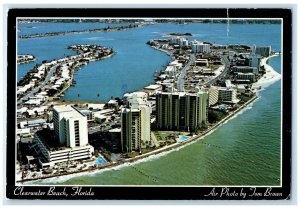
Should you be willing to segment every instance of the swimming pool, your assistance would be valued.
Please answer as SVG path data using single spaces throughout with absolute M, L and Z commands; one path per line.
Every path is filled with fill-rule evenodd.
M 105 157 L 100 156 L 102 157 L 98 157 L 96 160 L 96 165 L 101 165 L 106 163 L 107 161 L 103 158 Z
M 179 136 L 179 141 L 184 141 L 188 139 L 189 137 L 188 136 L 180 135 Z

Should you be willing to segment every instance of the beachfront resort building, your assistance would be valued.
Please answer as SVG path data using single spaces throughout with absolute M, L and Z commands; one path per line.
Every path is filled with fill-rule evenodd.
M 249 56 L 249 66 L 251 67 L 255 67 L 259 69 L 261 60 L 261 56 L 260 55 L 252 54 Z
M 203 42 L 194 41 L 191 46 L 192 46 L 192 52 L 197 53 L 210 53 L 211 49 L 210 51 L 210 46 L 209 44 L 201 43 Z
M 256 79 L 256 77 L 254 73 L 237 73 L 237 75 L 236 75 L 238 80 L 243 80 L 251 82 L 254 82 Z
M 219 92 L 217 87 L 212 86 L 212 88 L 211 86 L 208 90 L 209 98 L 209 106 L 215 105 L 218 101 L 219 96 Z
M 267 57 L 270 56 L 271 52 L 271 46 L 256 46 L 254 45 L 252 49 L 253 52 L 257 55 L 259 55 L 263 57 Z
M 196 93 L 174 92 L 161 92 L 157 94 L 156 99 L 156 114 L 157 128 L 161 130 L 173 130 L 192 131 L 196 131 L 197 129 L 202 127 L 202 125 L 207 123 L 207 115 L 208 97 L 208 93 L 200 91 Z
M 65 105 L 61 105 L 59 106 L 54 106 L 53 108 L 53 112 L 54 130 L 59 139 L 61 144 L 65 144 L 69 147 L 73 147 L 84 146 L 88 144 L 87 117 L 73 106 Z
M 86 159 L 91 158 L 95 148 L 88 144 L 88 136 L 87 117 L 74 107 L 69 105 L 63 105 L 59 106 L 53 106 L 53 112 L 54 132 L 46 129 L 36 132 L 34 139 L 38 149 L 35 150 L 41 155 L 39 159 L 40 163 L 43 167 L 48 166 L 52 166 L 57 163 L 62 162 L 82 159 Z
M 147 147 L 147 145 L 150 145 L 150 118 L 152 110 L 151 105 L 147 100 L 147 93 L 141 92 L 136 92 L 131 94 L 127 94 L 126 100 L 127 108 L 122 108 L 121 113 L 121 142 L 122 152 L 140 151 L 142 147 L 143 148 Z
M 180 48 L 188 47 L 189 42 L 188 41 L 186 38 L 180 38 L 179 42 Z
M 218 89 L 218 98 L 219 102 L 232 103 L 237 103 L 240 101 L 237 98 L 237 93 L 236 89 L 232 88 L 220 87 Z
M 243 66 L 234 66 L 231 68 L 232 72 L 237 73 L 251 73 L 258 74 L 258 69 L 257 67 Z

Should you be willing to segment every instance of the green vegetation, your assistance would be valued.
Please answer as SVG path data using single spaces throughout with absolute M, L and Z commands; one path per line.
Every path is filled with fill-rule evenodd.
M 192 34 L 190 33 L 171 33 L 168 35 L 175 36 L 192 36 Z
M 151 147 L 147 148 L 142 148 L 141 150 L 143 154 L 150 152 L 156 149 L 154 148 L 149 148 Z
M 239 96 L 239 100 L 240 99 L 242 103 L 244 103 L 248 101 L 253 97 L 249 96 L 248 96 L 244 94 L 243 94 Z
M 215 123 L 221 120 L 227 116 L 227 113 L 221 112 L 222 111 L 213 110 L 209 109 L 208 112 L 208 119 L 209 123 Z
M 170 138 L 174 138 L 175 136 L 175 134 L 174 133 L 170 133 L 158 131 L 154 132 L 154 133 L 156 137 L 159 141 L 162 140 L 164 141 L 170 139 Z
M 94 152 L 95 157 L 98 157 L 99 156 L 99 152 L 100 151 L 96 150 Z
M 126 153 L 126 155 L 127 158 L 132 158 L 138 156 L 139 154 L 139 152 L 130 152 Z

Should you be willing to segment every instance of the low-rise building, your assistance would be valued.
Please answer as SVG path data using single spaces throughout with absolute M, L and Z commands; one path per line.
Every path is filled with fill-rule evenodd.
M 254 82 L 256 78 L 255 74 L 251 73 L 237 73 L 237 79 L 242 80 L 249 80 L 250 82 Z
M 55 165 L 56 163 L 65 162 L 83 159 L 87 159 L 91 158 L 94 152 L 94 150 L 93 146 L 89 145 L 76 147 L 66 147 L 62 145 L 60 145 L 59 141 L 53 131 L 47 130 L 43 130 L 35 133 L 34 138 L 34 142 L 37 146 L 37 148 L 35 148 L 39 154 L 39 158 L 38 159 L 41 166 L 42 167 L 51 167 Z
M 89 122 L 90 121 L 94 121 L 95 119 L 95 117 L 94 112 L 93 112 L 90 110 L 85 109 L 81 109 L 80 112 L 87 117 L 87 121 Z
M 233 66 L 231 69 L 232 72 L 237 73 L 252 73 L 256 74 L 258 73 L 258 69 L 257 67 L 243 66 Z
M 208 64 L 208 59 L 198 59 L 195 61 L 195 65 L 198 66 L 203 66 L 207 67 L 209 63 Z
M 245 93 L 246 89 L 244 85 L 237 85 L 237 93 Z
M 165 68 L 165 72 L 168 76 L 169 74 L 169 77 L 174 77 L 176 74 L 177 70 L 175 66 L 167 66 L 166 70 Z
M 234 103 L 240 102 L 239 101 L 236 96 L 237 96 L 237 94 L 236 89 L 223 87 L 219 87 L 221 88 L 218 88 L 218 98 L 219 102 Z

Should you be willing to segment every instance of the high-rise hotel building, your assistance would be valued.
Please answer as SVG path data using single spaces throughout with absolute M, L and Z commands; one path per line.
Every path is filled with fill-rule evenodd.
M 151 105 L 147 100 L 147 94 L 142 92 L 131 93 L 127 98 L 127 108 L 122 108 L 121 113 L 121 140 L 122 152 L 140 151 L 142 147 L 143 148 L 150 144 L 150 138 L 151 140 L 150 131 L 150 116 L 152 111 Z
M 202 125 L 207 123 L 208 93 L 204 92 L 191 93 L 177 92 L 162 92 L 157 94 L 156 99 L 156 117 L 157 125 L 158 129 L 165 130 L 173 130 L 192 131 L 196 131 L 197 129 L 202 127 Z
M 83 159 L 87 159 L 91 157 L 94 151 L 94 147 L 88 144 L 88 134 L 87 117 L 74 107 L 67 105 L 63 105 L 59 106 L 54 106 L 53 109 L 54 133 L 44 130 L 36 132 L 34 140 L 38 148 L 38 153 L 40 153 L 39 162 L 43 167 L 48 166 L 52 166 L 57 163 L 62 162 Z
M 87 117 L 74 107 L 72 106 L 68 106 L 62 105 L 60 106 L 54 106 L 53 108 L 53 112 L 54 130 L 61 143 L 67 145 L 67 147 L 75 147 L 84 146 L 88 144 L 88 136 L 87 121 Z

